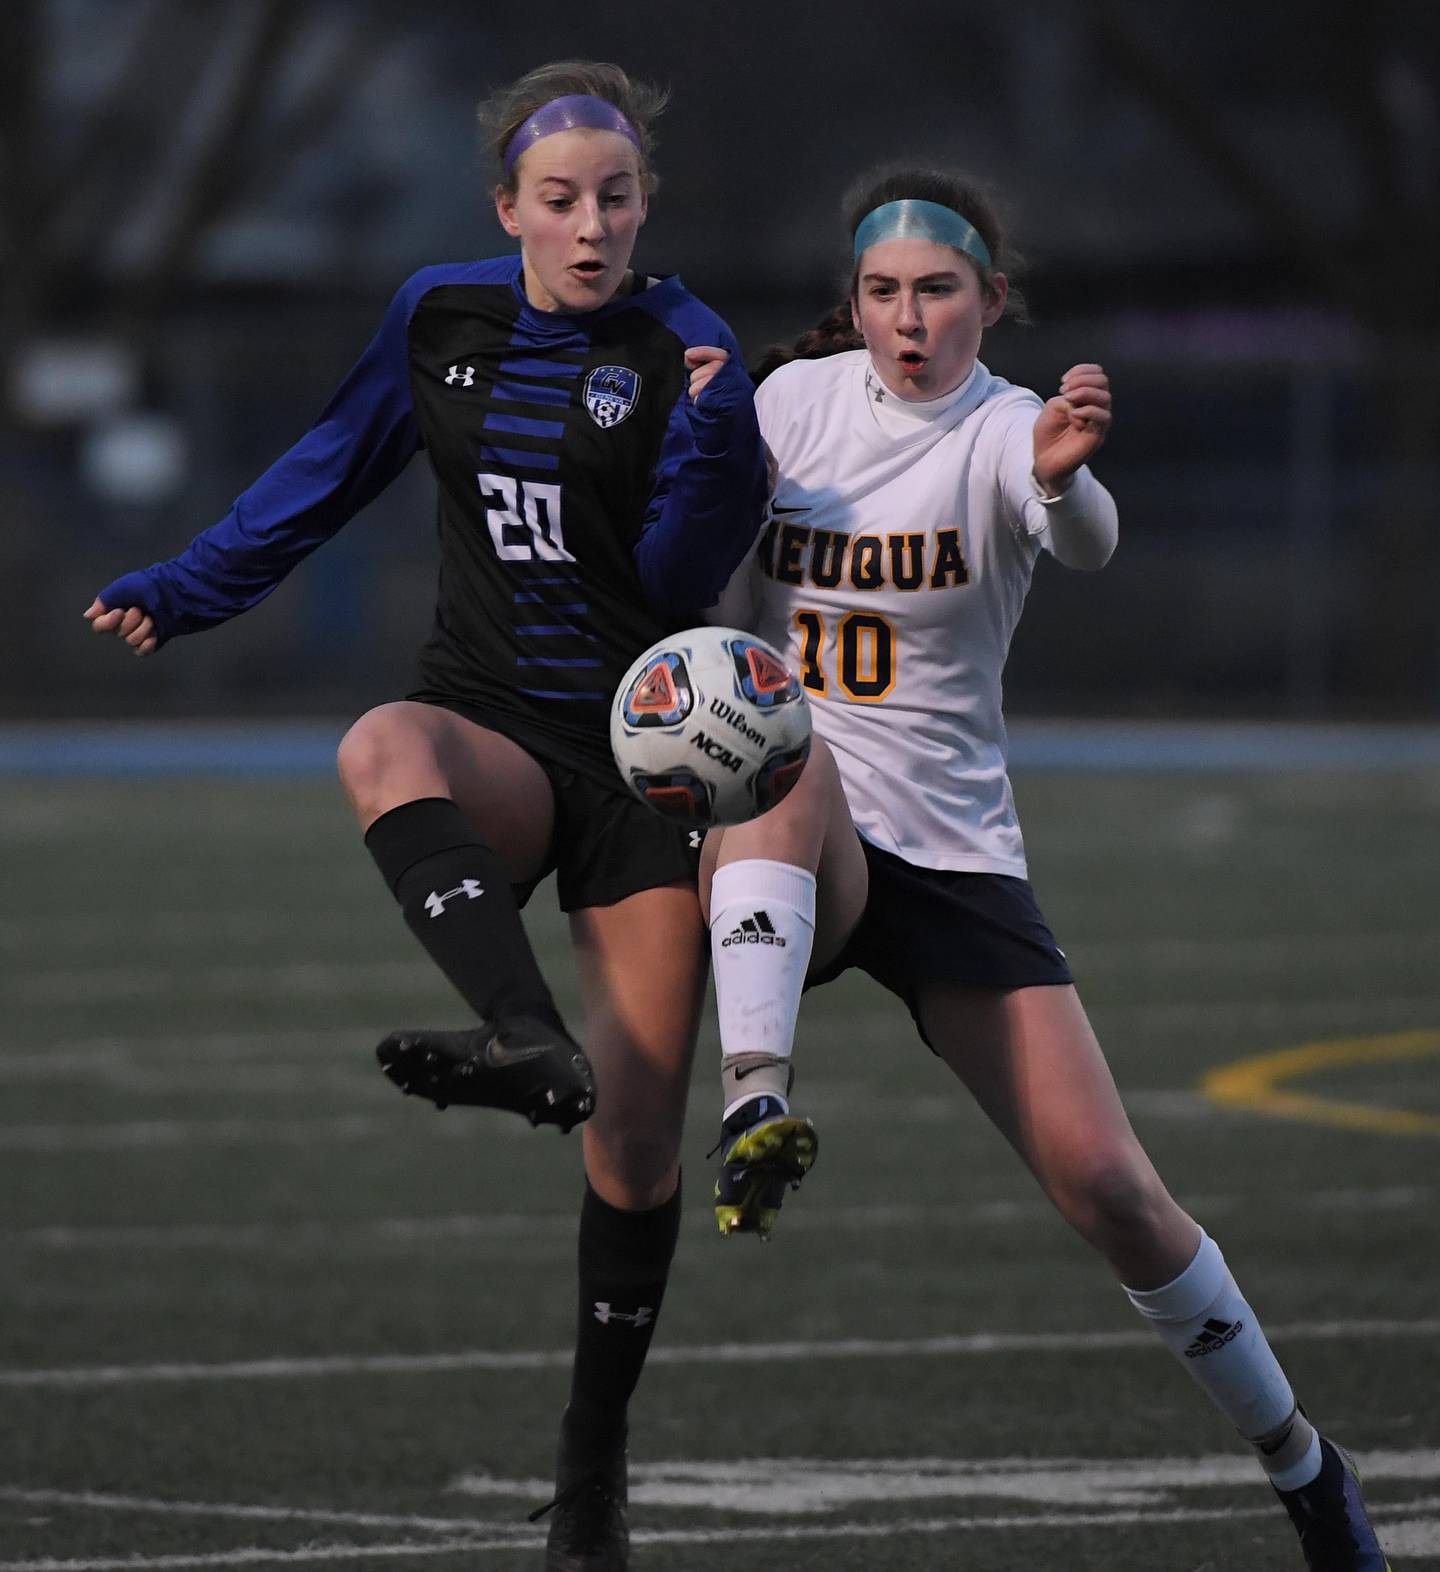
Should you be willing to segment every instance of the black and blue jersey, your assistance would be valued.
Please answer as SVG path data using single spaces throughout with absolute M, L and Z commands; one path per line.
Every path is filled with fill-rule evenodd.
M 118 580 L 100 593 L 106 607 L 137 605 L 151 613 L 162 640 L 215 625 L 258 603 L 307 555 L 378 494 L 421 447 L 428 453 L 439 491 L 440 581 L 433 629 L 421 652 L 416 698 L 463 701 L 508 723 L 519 739 L 542 735 L 560 756 L 609 776 L 608 699 L 635 655 L 665 632 L 690 623 L 715 599 L 753 541 L 762 515 L 767 478 L 749 385 L 730 329 L 671 276 L 580 316 L 540 312 L 524 296 L 519 257 L 423 269 L 398 291 L 376 336 L 311 430 L 178 557 Z M 719 344 L 732 358 L 693 404 L 682 352 L 699 344 Z

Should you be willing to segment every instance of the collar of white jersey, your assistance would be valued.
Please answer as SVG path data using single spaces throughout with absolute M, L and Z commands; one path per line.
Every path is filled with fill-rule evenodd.
M 989 371 L 977 360 L 965 380 L 955 388 L 935 399 L 919 401 L 903 400 L 883 385 L 867 354 L 863 366 L 863 381 L 866 401 L 876 425 L 887 435 L 898 437 L 911 436 L 943 419 L 948 426 L 966 415 L 982 401 L 990 380 Z

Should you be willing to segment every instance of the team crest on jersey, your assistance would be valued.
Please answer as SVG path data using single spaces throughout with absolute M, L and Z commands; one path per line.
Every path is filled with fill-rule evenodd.
M 637 401 L 642 378 L 627 366 L 607 365 L 594 368 L 586 378 L 583 389 L 583 399 L 586 408 L 598 426 L 607 429 L 617 425 L 631 413 Z

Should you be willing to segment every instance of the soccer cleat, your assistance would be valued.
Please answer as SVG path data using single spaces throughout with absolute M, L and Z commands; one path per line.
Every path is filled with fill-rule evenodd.
M 1342 1449 L 1321 1435 L 1321 1469 L 1315 1480 L 1295 1490 L 1276 1490 L 1296 1529 L 1309 1572 L 1390 1572 L 1390 1567 L 1367 1516 L 1360 1488 L 1360 1477 L 1351 1457 Z
M 555 1496 L 547 1505 L 528 1515 L 532 1523 L 553 1512 L 546 1544 L 545 1572 L 624 1572 L 628 1565 L 629 1533 L 627 1515 L 626 1433 L 623 1426 L 607 1444 L 588 1443 L 575 1435 L 570 1424 L 562 1421 Z
M 582 1049 L 558 1028 L 527 1017 L 518 1017 L 468 1030 L 420 1030 L 391 1033 L 375 1049 L 382 1070 L 403 1092 L 427 1098 L 442 1110 L 451 1104 L 497 1108 L 520 1113 L 534 1125 L 555 1124 L 565 1133 L 591 1115 L 595 1105 L 595 1089 L 590 1065 Z
M 765 1241 L 775 1226 L 786 1189 L 797 1187 L 814 1162 L 818 1148 L 818 1137 L 811 1121 L 789 1115 L 775 1098 L 762 1095 L 740 1105 L 723 1123 L 718 1149 L 722 1154 L 715 1190 L 715 1211 L 720 1233 L 754 1232 Z

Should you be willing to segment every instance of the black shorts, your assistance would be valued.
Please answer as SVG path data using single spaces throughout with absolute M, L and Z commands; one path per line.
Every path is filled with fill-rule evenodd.
M 673 825 L 628 793 L 617 774 L 613 788 L 546 754 L 542 739 L 527 731 L 522 737 L 501 718 L 461 700 L 434 698 L 423 700 L 512 739 L 543 769 L 551 785 L 554 802 L 554 825 L 543 868 L 532 878 L 512 886 L 522 908 L 541 881 L 555 871 L 559 906 L 565 912 L 610 905 L 644 890 L 679 883 L 696 885 L 702 834 Z
M 861 839 L 869 871 L 869 890 L 864 913 L 838 957 L 807 977 L 806 988 L 822 985 L 853 966 L 861 969 L 904 1001 L 928 1045 L 917 1010 L 920 986 L 931 981 L 1000 989 L 1073 983 L 1070 967 L 1043 918 L 1028 880 L 999 874 L 922 868 Z

